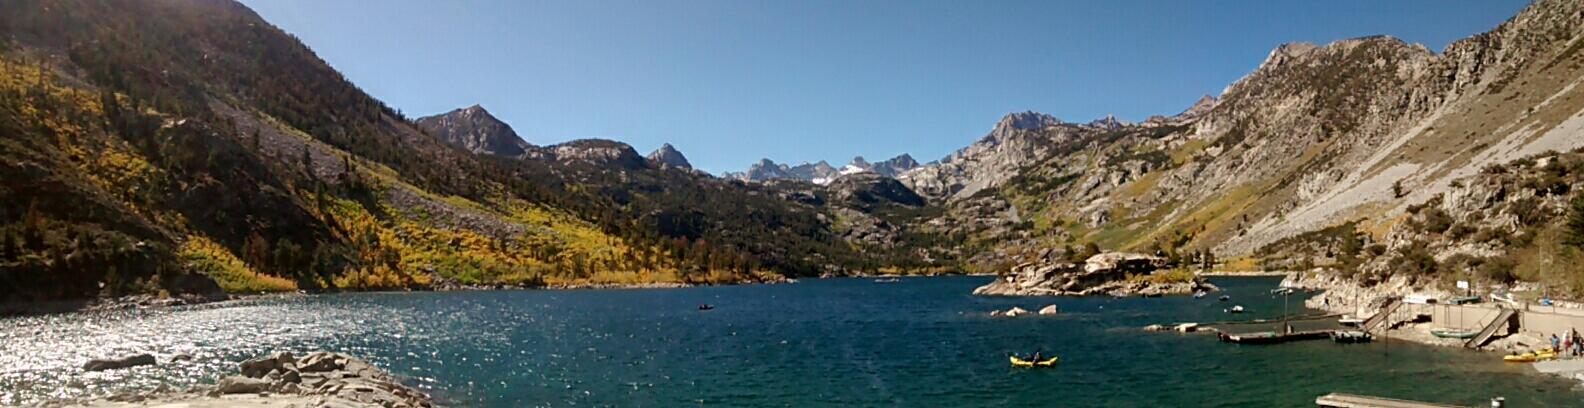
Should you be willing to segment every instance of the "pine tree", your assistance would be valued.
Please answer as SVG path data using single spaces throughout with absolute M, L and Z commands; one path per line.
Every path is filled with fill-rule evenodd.
M 1584 248 L 1584 195 L 1579 195 L 1570 202 L 1570 210 L 1566 223 L 1566 229 L 1565 244 L 1580 248 Z

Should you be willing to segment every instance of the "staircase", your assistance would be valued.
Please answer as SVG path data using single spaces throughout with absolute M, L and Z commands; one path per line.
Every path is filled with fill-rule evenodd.
M 1390 316 L 1395 313 L 1402 303 L 1400 299 L 1392 299 L 1387 304 L 1382 307 L 1380 311 L 1369 318 L 1359 327 L 1365 332 L 1371 332 L 1376 328 L 1390 319 Z
M 1483 346 L 1496 332 L 1500 327 L 1511 325 L 1516 326 L 1515 318 L 1518 311 L 1515 309 L 1503 308 L 1497 317 L 1491 322 L 1476 336 L 1470 339 L 1464 346 L 1468 348 L 1477 348 Z

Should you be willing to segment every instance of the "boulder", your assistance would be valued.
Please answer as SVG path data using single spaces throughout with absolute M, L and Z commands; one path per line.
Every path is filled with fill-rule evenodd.
M 242 362 L 240 366 L 242 375 L 251 378 L 261 378 L 274 371 L 283 370 L 296 364 L 293 355 L 289 352 L 279 352 L 260 358 L 253 359 Z
M 1059 310 L 1057 306 L 1053 304 L 1044 307 L 1038 311 L 1038 315 L 1054 315 L 1058 314 Z
M 298 362 L 298 370 L 302 372 L 323 372 L 339 370 L 343 369 L 346 364 L 346 359 L 334 353 L 321 352 L 308 355 Z
M 1030 314 L 1030 312 L 1026 310 L 1019 307 L 1013 307 L 1005 312 L 1003 316 L 1012 317 L 1016 317 L 1024 315 Z
M 100 359 L 93 359 L 84 364 L 83 369 L 86 371 L 101 371 L 127 368 L 146 365 L 153 365 L 157 363 L 156 359 L 153 355 L 147 354 L 136 354 L 116 358 Z
M 214 392 L 220 394 L 236 394 L 257 393 L 269 391 L 274 386 L 271 381 L 264 379 L 233 375 L 221 379 L 214 387 Z

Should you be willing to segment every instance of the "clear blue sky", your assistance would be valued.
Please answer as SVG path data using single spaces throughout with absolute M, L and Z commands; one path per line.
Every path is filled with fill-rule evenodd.
M 1203 94 L 1215 94 L 1254 68 L 1278 44 L 1295 41 L 1324 42 L 1384 33 L 1440 51 L 1451 41 L 1493 28 L 1528 4 L 1521 0 L 1417 1 L 938 1 L 570 0 L 566 1 L 242 0 L 268 20 L 295 35 L 362 88 L 414 118 L 479 103 L 514 127 L 529 143 L 544 144 L 591 137 L 626 141 L 645 153 L 668 141 L 684 152 L 697 167 L 713 172 L 740 170 L 762 157 L 793 163 L 826 159 L 839 166 L 856 154 L 875 161 L 906 152 L 923 161 L 934 160 L 981 137 L 1006 112 L 1036 110 L 1078 123 L 1111 114 L 1129 121 L 1178 112 Z

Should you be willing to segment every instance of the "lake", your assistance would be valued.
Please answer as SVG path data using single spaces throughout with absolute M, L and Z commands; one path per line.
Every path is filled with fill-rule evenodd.
M 1584 394 L 1572 382 L 1538 374 L 1526 366 L 1502 363 L 1499 355 L 1389 341 L 1354 346 L 1315 341 L 1268 346 L 1222 344 L 1208 334 L 1144 333 L 1138 328 L 1153 323 L 1280 317 L 1283 301 L 1267 294 L 1279 278 L 1214 278 L 1234 302 L 1190 298 L 1000 298 L 969 295 L 990 277 L 930 277 L 883 284 L 856 278 L 805 280 L 795 284 L 706 287 L 676 289 L 337 294 L 249 300 L 165 309 L 32 316 L 0 320 L 0 405 L 22 405 L 129 390 L 209 382 L 236 369 L 235 362 L 278 349 L 343 351 L 368 359 L 454 406 L 493 407 L 596 405 L 868 406 L 1313 406 L 1314 397 L 1333 391 L 1484 406 L 1492 396 L 1504 396 L 1512 406 L 1584 406 Z M 160 356 L 160 366 L 84 374 L 79 368 L 88 358 L 147 351 Z M 1056 369 L 1011 368 L 1005 355 L 1038 350 L 1062 358 Z M 1050 317 L 990 318 L 988 311 L 1018 306 L 1034 311 L 1048 304 L 1059 304 L 1061 315 Z M 1242 304 L 1250 313 L 1228 316 L 1222 308 Z M 1300 295 L 1293 296 L 1293 313 L 1302 313 Z M 168 362 L 177 353 L 193 356 L 189 361 Z M 707 302 L 715 310 L 696 310 Z

